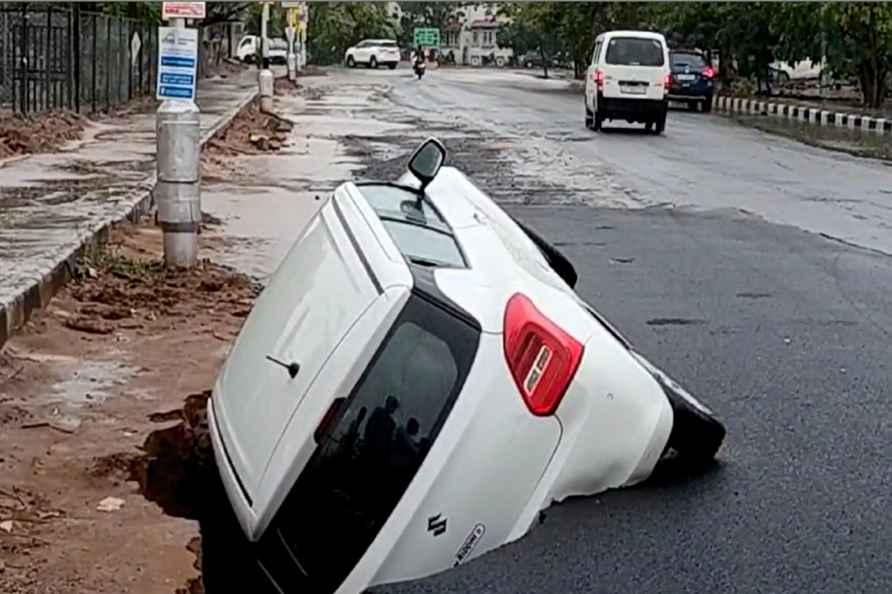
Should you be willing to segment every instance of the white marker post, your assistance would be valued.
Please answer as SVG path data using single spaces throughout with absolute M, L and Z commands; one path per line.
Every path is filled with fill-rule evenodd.
M 156 97 L 162 101 L 156 113 L 157 171 L 157 183 L 154 196 L 158 209 L 158 220 L 163 232 L 164 261 L 167 266 L 192 267 L 198 262 L 198 234 L 201 222 L 200 191 L 200 111 L 194 100 L 197 83 L 198 30 L 185 27 L 185 18 L 204 18 L 204 2 L 164 2 L 163 7 L 163 19 L 171 21 L 172 27 L 159 27 L 159 53 Z
M 269 2 L 264 2 L 262 8 L 261 32 L 262 62 L 262 67 L 258 76 L 258 81 L 260 97 L 260 106 L 262 112 L 272 112 L 273 104 L 274 82 L 273 75 L 269 67 L 267 28 L 268 28 L 269 12 Z

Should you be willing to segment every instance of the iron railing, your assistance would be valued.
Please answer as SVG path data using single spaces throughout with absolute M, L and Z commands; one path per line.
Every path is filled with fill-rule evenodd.
M 59 109 L 69 109 L 79 112 L 96 112 L 124 104 L 138 96 L 154 93 L 157 57 L 157 27 L 141 21 L 84 11 L 77 3 L 7 3 L 0 4 L 0 103 L 24 114 Z

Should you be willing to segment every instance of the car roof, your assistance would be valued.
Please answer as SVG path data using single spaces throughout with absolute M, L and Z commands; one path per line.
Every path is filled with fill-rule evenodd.
M 645 39 L 652 39 L 661 41 L 665 43 L 665 37 L 660 33 L 649 31 L 623 30 L 617 30 L 615 31 L 609 31 L 599 35 L 600 38 L 607 39 L 617 37 L 635 37 Z

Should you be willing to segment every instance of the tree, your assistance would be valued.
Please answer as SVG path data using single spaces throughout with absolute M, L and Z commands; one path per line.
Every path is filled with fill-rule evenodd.
M 561 39 L 562 7 L 556 3 L 519 3 L 503 7 L 501 13 L 509 22 L 498 30 L 497 44 L 514 48 L 515 55 L 530 51 L 538 52 L 542 62 L 544 78 L 548 78 L 548 67 L 555 55 L 562 47 Z
M 401 31 L 400 40 L 403 44 L 412 42 L 414 38 L 414 28 L 419 27 L 425 27 L 436 28 L 442 32 L 452 23 L 464 19 L 465 13 L 463 9 L 472 3 L 466 2 L 399 2 L 402 15 L 400 19 Z
M 858 80 L 864 105 L 873 108 L 880 107 L 886 99 L 892 63 L 892 5 L 881 3 L 827 3 L 818 6 L 793 4 L 784 7 L 779 11 L 774 24 L 780 38 L 779 51 L 785 60 L 792 62 L 808 58 L 814 60 L 820 56 L 829 72 L 838 77 L 854 77 Z
M 396 26 L 384 5 L 379 3 L 339 2 L 313 3 L 309 12 L 308 35 L 308 51 L 313 55 L 315 63 L 328 64 L 339 62 L 348 48 L 364 38 L 397 38 Z

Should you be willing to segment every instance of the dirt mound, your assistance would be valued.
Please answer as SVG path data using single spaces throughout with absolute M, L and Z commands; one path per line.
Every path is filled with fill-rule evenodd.
M 71 295 L 80 304 L 75 315 L 64 322 L 70 328 L 93 334 L 109 334 L 120 328 L 137 328 L 160 317 L 185 317 L 198 310 L 227 312 L 234 317 L 245 317 L 260 289 L 249 278 L 209 261 L 202 261 L 194 268 L 186 270 L 167 268 L 159 259 L 139 259 L 114 249 L 86 260 L 78 272 L 80 277 L 71 288 Z
M 84 131 L 84 119 L 77 114 L 62 111 L 45 113 L 38 116 L 5 115 L 0 117 L 0 158 L 5 158 L 17 155 L 50 152 L 57 150 L 68 142 L 79 139 Z
M 228 125 L 214 136 L 208 143 L 205 150 L 205 155 L 216 156 L 222 155 L 231 156 L 243 154 L 261 154 L 280 150 L 288 140 L 288 136 L 294 126 L 292 122 L 278 115 L 261 111 L 259 101 L 254 101 L 243 109 Z
M 275 79 L 274 84 L 274 95 L 287 95 L 296 94 L 301 87 L 295 82 L 293 82 L 287 77 L 280 77 Z

